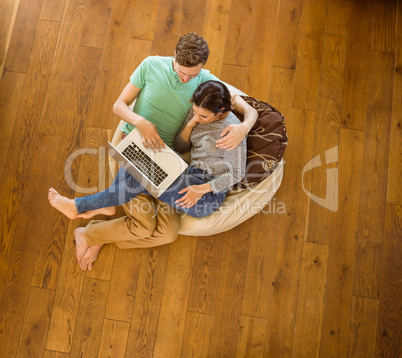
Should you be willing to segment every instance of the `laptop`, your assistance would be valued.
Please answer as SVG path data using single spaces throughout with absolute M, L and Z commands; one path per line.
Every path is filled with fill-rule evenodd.
M 160 196 L 183 172 L 189 165 L 175 152 L 167 146 L 160 151 L 155 152 L 151 149 L 147 148 L 143 145 L 139 129 L 135 128 L 116 146 L 109 142 L 109 154 L 128 172 L 152 195 L 156 198 Z

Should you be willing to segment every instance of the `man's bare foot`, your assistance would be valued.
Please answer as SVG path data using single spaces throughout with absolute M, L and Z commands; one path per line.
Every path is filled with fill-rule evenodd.
M 80 267 L 83 271 L 92 270 L 93 266 L 93 262 L 97 259 L 99 252 L 103 245 L 97 245 L 89 246 L 86 241 L 85 234 L 85 228 L 81 227 L 77 227 L 74 232 L 74 236 L 76 244 L 76 255 L 78 263 Z
M 62 213 L 70 219 L 76 219 L 78 214 L 75 203 L 74 199 L 70 199 L 59 194 L 54 188 L 50 188 L 48 194 L 48 199 L 51 205 Z
M 85 228 L 81 227 L 79 227 L 75 229 L 74 234 L 74 238 L 76 245 L 76 255 L 78 263 L 81 268 L 81 263 L 83 258 L 89 247 L 89 246 L 86 241 L 85 236 Z
M 100 215 L 101 214 L 105 215 L 110 216 L 114 215 L 116 212 L 116 208 L 114 207 L 105 207 L 107 208 L 102 208 L 85 212 L 80 214 L 77 214 L 76 218 L 81 218 L 88 219 L 96 215 Z
M 93 245 L 88 248 L 81 261 L 80 266 L 82 270 L 92 270 L 93 268 L 93 263 L 98 257 L 99 252 L 101 249 L 103 245 Z

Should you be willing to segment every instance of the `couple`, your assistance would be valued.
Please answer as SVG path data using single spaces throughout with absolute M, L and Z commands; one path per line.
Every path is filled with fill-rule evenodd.
M 90 270 L 103 244 L 113 242 L 121 248 L 153 247 L 175 241 L 179 227 L 179 215 L 166 207 L 170 205 L 193 216 L 205 216 L 218 208 L 232 185 L 241 180 L 245 169 L 245 137 L 257 119 L 257 113 L 238 96 L 231 96 L 226 87 L 207 71 L 202 68 L 208 59 L 209 51 L 206 41 L 195 33 L 190 33 L 183 36 L 178 42 L 173 58 L 156 56 L 145 59 L 132 75 L 128 84 L 114 105 L 114 112 L 126 122 L 122 129 L 127 134 L 135 125 L 140 131 L 144 144 L 156 150 L 167 145 L 179 151 L 187 151 L 192 145 L 192 158 L 191 165 L 170 190 L 158 199 L 145 195 L 140 195 L 135 199 L 138 207 L 147 202 L 154 208 L 154 212 L 135 212 L 130 216 L 107 221 L 91 221 L 86 228 L 76 228 L 75 235 L 77 260 L 82 270 Z M 122 203 L 117 199 L 119 190 L 111 190 L 118 187 L 125 192 L 125 201 L 129 200 L 146 190 L 121 168 L 111 188 L 103 192 L 74 200 L 63 197 L 51 188 L 49 192 L 49 200 L 52 206 L 71 218 L 81 217 L 88 218 L 98 214 L 114 215 L 114 206 Z M 246 116 L 244 122 L 240 123 L 230 111 L 231 106 Z M 136 98 L 134 111 L 129 109 L 129 104 Z

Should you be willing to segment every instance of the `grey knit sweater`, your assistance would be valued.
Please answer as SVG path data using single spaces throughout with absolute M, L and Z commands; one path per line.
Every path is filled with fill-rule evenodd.
M 215 177 L 209 183 L 214 193 L 218 192 L 226 188 L 230 188 L 244 177 L 246 166 L 246 137 L 234 150 L 224 150 L 216 147 L 216 141 L 221 139 L 221 133 L 228 125 L 241 123 L 238 119 L 231 111 L 225 119 L 209 123 L 202 124 L 198 123 L 193 129 L 190 138 L 190 142 L 185 142 L 181 135 L 181 131 L 187 123 L 193 116 L 192 108 L 188 114 L 183 126 L 174 139 L 175 150 L 180 153 L 185 153 L 191 149 L 191 165 L 195 167 L 206 171 Z

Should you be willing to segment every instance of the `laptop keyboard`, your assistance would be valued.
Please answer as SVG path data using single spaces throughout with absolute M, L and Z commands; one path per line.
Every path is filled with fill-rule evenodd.
M 125 157 L 133 163 L 157 188 L 168 175 L 163 169 L 159 166 L 140 148 L 136 144 L 132 142 L 122 153 Z

